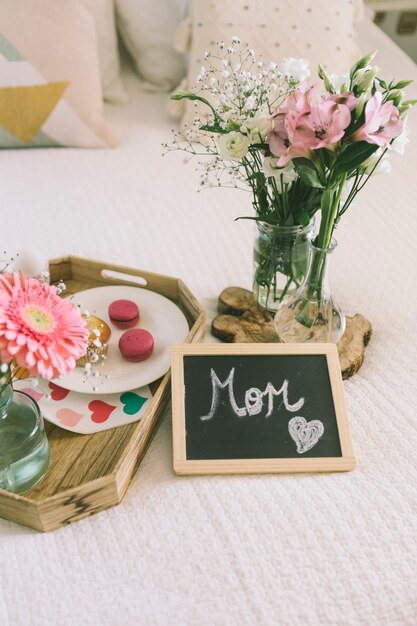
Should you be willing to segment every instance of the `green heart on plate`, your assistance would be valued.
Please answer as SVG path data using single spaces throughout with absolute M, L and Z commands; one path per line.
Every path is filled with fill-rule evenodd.
M 149 398 L 144 398 L 140 396 L 135 393 L 129 391 L 124 393 L 120 397 L 120 401 L 125 405 L 123 408 L 123 412 L 128 415 L 134 415 L 139 412 L 142 407 Z

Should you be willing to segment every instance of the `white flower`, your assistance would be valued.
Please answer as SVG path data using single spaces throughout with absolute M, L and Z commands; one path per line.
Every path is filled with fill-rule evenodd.
M 277 167 L 277 157 L 265 157 L 263 163 L 263 169 L 265 174 L 268 178 L 273 176 L 280 184 L 282 175 L 282 183 L 287 184 L 292 183 L 297 177 L 296 171 L 291 161 L 290 161 L 283 167 Z
M 397 153 L 403 156 L 405 151 L 405 146 L 409 143 L 410 139 L 410 129 L 408 126 L 404 126 L 402 133 L 395 139 L 391 145 L 392 149 Z
M 282 63 L 282 72 L 285 77 L 294 81 L 300 83 L 309 78 L 310 76 L 310 70 L 309 63 L 306 59 L 289 57 L 284 59 Z
M 251 143 L 258 143 L 264 140 L 267 134 L 271 131 L 273 126 L 271 117 L 258 112 L 253 118 L 247 118 L 245 125 L 249 133 Z
M 220 136 L 218 143 L 219 154 L 222 159 L 225 160 L 233 159 L 238 160 L 242 158 L 247 154 L 249 145 L 249 138 L 239 132 L 233 131 L 231 132 Z
M 249 111 L 254 109 L 256 105 L 256 98 L 254 95 L 250 95 L 247 99 L 244 106 L 244 110 L 245 110 Z
M 390 173 L 391 169 L 391 165 L 386 152 L 382 158 L 383 150 L 379 147 L 366 161 L 361 164 L 364 169 L 365 174 L 370 175 L 375 175 L 387 173 Z
M 350 79 L 349 74 L 338 75 L 336 74 L 330 74 L 329 78 L 335 90 L 338 94 L 342 92 L 342 88 L 343 86 L 343 91 L 347 91 Z

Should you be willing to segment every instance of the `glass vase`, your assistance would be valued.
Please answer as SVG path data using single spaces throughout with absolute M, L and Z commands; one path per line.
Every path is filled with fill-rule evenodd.
M 276 314 L 274 320 L 275 328 L 281 341 L 287 343 L 321 342 L 326 343 L 337 343 L 344 333 L 345 329 L 345 317 L 333 299 L 329 283 L 329 259 L 337 245 L 336 239 L 332 239 L 329 248 L 317 248 L 310 240 L 308 245 L 310 250 L 308 268 L 306 275 L 302 283 L 295 293 L 283 301 Z
M 272 312 L 276 312 L 281 302 L 288 296 L 294 293 L 303 280 L 307 268 L 309 251 L 308 242 L 314 232 L 314 217 L 307 226 L 285 226 L 273 225 L 262 222 L 257 222 L 257 230 L 253 250 L 253 291 L 255 299 L 264 308 Z
M 16 493 L 25 493 L 35 486 L 44 476 L 50 463 L 50 453 L 42 416 L 38 405 L 30 396 L 23 392 L 14 390 L 10 383 L 1 389 L 0 394 L 0 488 Z

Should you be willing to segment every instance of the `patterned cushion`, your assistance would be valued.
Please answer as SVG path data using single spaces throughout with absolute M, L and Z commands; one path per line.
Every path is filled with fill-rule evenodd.
M 103 147 L 113 145 L 114 141 L 101 113 L 102 99 L 94 22 L 90 0 L 31 0 L 29 11 L 26 0 L 0 0 L 0 147 L 6 148 L 50 146 Z
M 280 63 L 284 57 L 302 57 L 310 60 L 312 71 L 320 63 L 327 66 L 330 72 L 340 74 L 347 72 L 351 64 L 360 54 L 355 38 L 354 24 L 362 12 L 362 0 L 281 0 L 198 0 L 193 0 L 192 11 L 192 43 L 188 76 L 188 86 L 194 85 L 204 58 L 205 51 L 214 48 L 219 41 L 230 42 L 232 37 L 236 35 L 263 57 L 264 61 Z M 188 102 L 186 120 L 188 124 L 192 116 L 193 107 Z

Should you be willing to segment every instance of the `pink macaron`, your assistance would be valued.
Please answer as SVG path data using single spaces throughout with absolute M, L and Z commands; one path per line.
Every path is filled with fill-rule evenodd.
M 146 329 L 136 329 L 127 330 L 119 339 L 119 348 L 122 355 L 127 361 L 137 362 L 145 360 L 152 354 L 154 346 L 153 336 Z
M 117 327 L 122 329 L 125 328 L 130 328 L 136 325 L 139 320 L 140 315 L 138 306 L 132 301 L 124 299 L 120 299 L 111 303 L 108 309 L 108 314 L 111 322 Z

